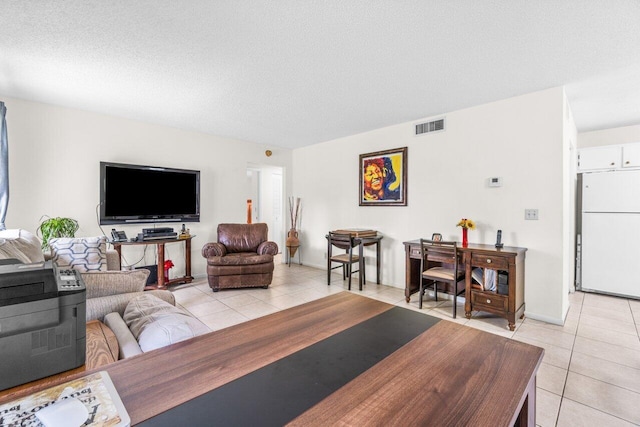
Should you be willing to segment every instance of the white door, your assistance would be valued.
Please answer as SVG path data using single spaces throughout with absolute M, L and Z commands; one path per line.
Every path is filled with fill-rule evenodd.
M 271 196 L 272 200 L 272 228 L 270 233 L 272 240 L 278 244 L 279 250 L 281 253 L 285 245 L 285 234 L 283 230 L 283 185 L 282 170 L 272 172 L 272 192 Z
M 247 168 L 247 175 L 249 182 L 250 193 L 248 198 L 252 199 L 253 211 L 252 219 L 254 223 L 263 222 L 268 225 L 269 235 L 269 239 L 277 243 L 280 251 L 285 245 L 285 239 L 283 211 L 284 204 L 283 197 L 284 192 L 283 183 L 283 167 L 250 164 Z

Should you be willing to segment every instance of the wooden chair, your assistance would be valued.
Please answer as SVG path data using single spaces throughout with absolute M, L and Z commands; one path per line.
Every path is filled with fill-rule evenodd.
M 347 234 L 341 234 L 330 232 L 327 236 L 328 244 L 328 251 L 327 260 L 328 258 L 327 271 L 328 285 L 330 285 L 331 275 L 331 270 L 342 267 L 343 271 L 343 281 L 348 277 L 348 289 L 351 290 L 351 279 L 352 273 L 359 272 L 359 290 L 362 290 L 363 284 L 365 280 L 364 257 L 360 257 L 359 253 L 354 253 L 354 248 L 359 248 L 361 243 L 359 239 Z M 333 255 L 333 247 L 345 250 L 345 253 Z M 358 262 L 358 270 L 354 271 L 352 265 Z M 332 263 L 339 263 L 339 266 L 332 267 Z
M 437 302 L 438 283 L 443 282 L 449 284 L 450 289 L 449 293 L 453 295 L 453 318 L 456 318 L 457 302 L 457 295 L 465 291 L 463 279 L 464 277 L 464 271 L 458 268 L 459 261 L 458 256 L 457 242 L 447 241 L 436 241 L 425 239 L 421 239 L 421 276 L 419 294 L 419 308 L 422 308 L 423 296 L 428 286 L 433 285 L 435 298 Z M 439 266 L 429 266 L 434 261 L 442 264 Z

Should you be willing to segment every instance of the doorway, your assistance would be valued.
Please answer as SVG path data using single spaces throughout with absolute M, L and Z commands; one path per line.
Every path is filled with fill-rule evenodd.
M 258 165 L 249 164 L 247 168 L 248 191 L 247 198 L 251 200 L 252 212 L 251 214 L 252 222 L 263 222 L 267 224 L 269 229 L 269 239 L 277 243 L 281 253 L 285 245 L 285 241 L 283 207 L 284 202 L 283 197 L 284 192 L 283 185 L 283 168 L 281 167 Z

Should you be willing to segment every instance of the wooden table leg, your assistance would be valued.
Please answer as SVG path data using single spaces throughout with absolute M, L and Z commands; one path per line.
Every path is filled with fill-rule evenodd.
M 365 264 L 363 248 L 364 246 L 362 242 L 360 242 L 359 246 L 358 244 L 359 250 L 359 290 L 362 291 L 363 289 L 363 284 L 365 280 L 366 275 L 365 274 L 365 268 L 366 270 Z
M 192 279 L 191 270 L 191 239 L 186 239 L 185 244 L 185 275 L 188 279 Z
M 377 282 L 378 286 L 381 282 L 380 281 L 380 264 L 381 266 L 380 257 L 380 243 L 379 239 L 376 243 L 376 262 L 377 278 Z
M 164 252 L 165 246 L 162 242 L 157 245 L 157 279 L 158 279 L 157 283 L 158 289 L 164 289 L 165 285 L 164 280 Z

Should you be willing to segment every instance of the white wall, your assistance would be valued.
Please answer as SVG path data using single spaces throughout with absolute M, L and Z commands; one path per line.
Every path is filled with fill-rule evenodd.
M 572 113 L 566 94 L 563 94 L 563 150 L 565 154 L 563 157 L 563 180 L 565 184 L 563 188 L 563 251 L 564 265 L 563 270 L 562 315 L 562 319 L 565 319 L 570 307 L 569 298 L 569 293 L 575 291 L 576 227 L 576 204 L 577 182 L 577 151 L 576 142 L 578 137 L 576 128 Z M 540 320 L 548 320 L 541 317 Z
M 99 202 L 99 161 L 108 161 L 201 170 L 201 222 L 186 224 L 196 236 L 192 242 L 192 275 L 205 276 L 206 263 L 200 254 L 201 247 L 207 242 L 216 240 L 216 225 L 221 222 L 246 222 L 246 196 L 249 192 L 246 172 L 248 163 L 279 166 L 291 171 L 291 151 L 228 138 L 214 136 L 61 107 L 3 97 L 7 110 L 7 123 L 9 144 L 10 200 L 6 223 L 7 228 L 22 228 L 35 232 L 42 216 L 65 216 L 77 219 L 81 225 L 77 236 L 93 236 L 102 234 L 96 216 L 96 207 Z M 184 274 L 184 253 L 182 244 L 170 244 L 165 247 L 176 266 L 172 271 L 172 277 Z M 111 228 L 124 229 L 130 238 L 138 234 L 143 227 L 154 227 L 146 225 L 103 226 L 107 236 Z M 123 251 L 128 263 L 136 262 L 142 255 L 140 248 L 127 247 Z M 154 246 L 150 246 L 142 265 L 155 264 Z M 167 194 L 167 204 L 181 195 Z M 271 158 L 264 155 L 266 147 L 273 151 Z M 132 185 L 131 192 L 145 191 Z M 167 225 L 179 229 L 181 223 Z
M 594 147 L 598 146 L 613 145 L 640 142 L 640 125 L 633 126 L 629 126 L 595 131 L 580 133 L 577 139 L 577 144 L 578 148 Z
M 470 232 L 470 242 L 494 244 L 497 229 L 503 229 L 503 241 L 506 245 L 527 247 L 526 264 L 526 313 L 530 317 L 561 323 L 564 315 L 563 294 L 568 287 L 566 254 L 563 243 L 567 207 L 563 202 L 568 181 L 565 157 L 569 155 L 563 120 L 564 93 L 562 88 L 555 88 L 446 114 L 447 131 L 413 137 L 413 123 L 406 123 L 294 150 L 293 192 L 302 198 L 304 214 L 301 226 L 301 244 L 304 248 L 304 263 L 326 269 L 326 234 L 329 230 L 347 227 L 369 227 L 379 230 L 384 236 L 382 247 L 382 283 L 404 289 L 405 275 L 404 241 L 430 236 L 439 231 L 445 239 L 461 240 L 461 230 L 454 226 L 461 217 L 476 220 L 479 229 Z M 358 207 L 358 154 L 408 146 L 408 207 Z M 524 221 L 525 208 L 539 208 L 539 221 Z M 487 179 L 494 176 L 502 177 L 504 184 L 499 188 L 488 188 Z M 373 259 L 368 260 L 367 277 L 375 277 Z

